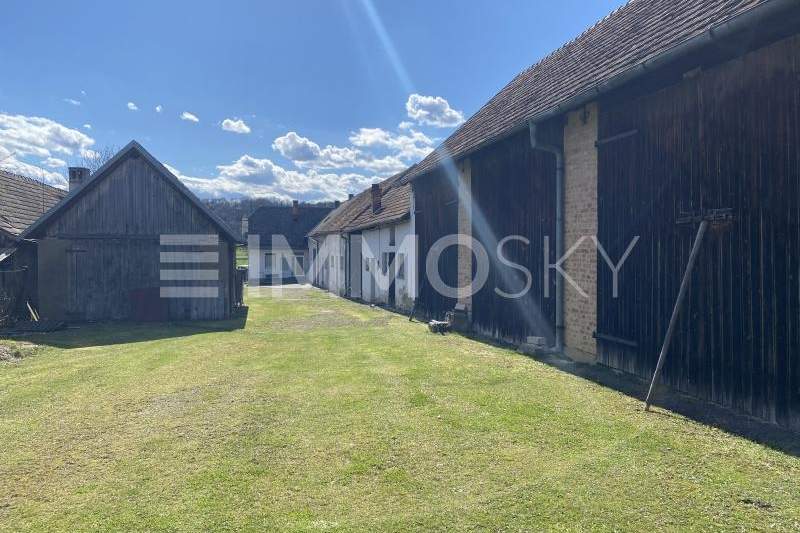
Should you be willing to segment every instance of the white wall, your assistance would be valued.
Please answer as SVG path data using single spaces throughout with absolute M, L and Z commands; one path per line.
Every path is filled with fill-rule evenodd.
M 317 254 L 312 266 L 314 283 L 319 286 L 339 295 L 344 295 L 346 290 L 345 264 L 346 240 L 337 234 L 316 237 L 316 244 Z M 313 257 L 315 245 L 312 241 L 311 248 L 311 257 Z
M 388 226 L 367 230 L 362 233 L 362 284 L 361 289 L 362 299 L 367 302 L 385 304 L 389 304 L 389 291 L 392 273 L 395 277 L 395 306 L 401 309 L 410 309 L 413 304 L 413 299 L 416 295 L 416 243 L 414 238 L 413 221 L 407 221 L 392 226 Z M 386 253 L 395 253 L 395 265 L 386 264 Z M 395 235 L 394 244 L 390 244 L 392 227 L 394 227 Z M 403 265 L 401 274 L 401 260 Z M 393 266 L 394 272 L 390 271 Z

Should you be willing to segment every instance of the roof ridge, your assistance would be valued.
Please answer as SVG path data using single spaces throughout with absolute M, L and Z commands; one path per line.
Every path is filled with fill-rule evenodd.
M 15 178 L 27 181 L 33 184 L 40 185 L 47 188 L 59 193 L 66 194 L 67 192 L 66 190 L 54 186 L 34 178 L 5 169 L 0 168 L 0 173 L 4 174 L 8 177 Z

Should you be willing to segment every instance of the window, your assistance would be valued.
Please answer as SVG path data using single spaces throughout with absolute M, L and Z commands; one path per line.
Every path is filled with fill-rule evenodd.
M 364 270 L 367 272 L 371 271 L 370 270 L 370 262 L 368 258 L 365 258 L 364 261 Z
M 344 258 L 343 256 L 339 256 L 339 259 L 340 269 L 343 273 L 344 269 Z
M 396 236 L 396 228 L 392 225 L 389 229 L 389 246 L 395 246 Z
M 382 272 L 385 276 L 388 272 L 389 255 L 387 252 L 383 252 L 382 257 Z
M 405 263 L 404 254 L 398 254 L 396 259 L 397 267 L 397 279 L 401 280 L 405 280 Z

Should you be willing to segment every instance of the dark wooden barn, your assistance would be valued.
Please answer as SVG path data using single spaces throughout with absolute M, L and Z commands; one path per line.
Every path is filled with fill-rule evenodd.
M 544 337 L 549 348 L 578 360 L 599 363 L 647 380 L 653 376 L 699 227 L 712 224 L 698 248 L 696 268 L 688 277 L 686 296 L 659 381 L 678 391 L 784 426 L 800 430 L 800 15 L 800 2 L 788 0 L 643 0 L 628 3 L 516 77 L 408 175 L 415 192 L 422 306 L 434 316 L 459 305 L 466 308 L 474 332 L 517 344 L 529 336 Z M 424 287 L 425 256 L 434 242 L 447 233 L 466 234 L 487 249 L 491 264 L 486 285 L 473 295 L 447 299 Z M 441 259 L 440 270 L 461 287 L 476 274 L 475 259 L 459 248 Z M 530 272 L 530 289 L 523 299 L 501 297 L 526 284 L 525 275 L 501 262 L 496 253 L 497 242 L 511 235 L 523 237 L 504 246 L 505 258 Z M 607 262 L 617 263 L 626 257 L 616 280 Z
M 234 255 L 239 238 L 169 171 L 136 142 L 132 141 L 90 178 L 86 169 L 70 169 L 70 194 L 21 235 L 37 242 L 39 314 L 44 318 L 75 321 L 221 319 L 230 318 L 235 301 Z

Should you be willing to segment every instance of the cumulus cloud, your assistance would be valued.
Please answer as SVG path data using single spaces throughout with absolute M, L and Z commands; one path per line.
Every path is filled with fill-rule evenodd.
M 361 128 L 356 132 L 351 133 L 349 140 L 356 147 L 383 147 L 392 150 L 398 158 L 409 160 L 420 160 L 433 150 L 434 140 L 421 132 L 410 130 L 408 134 L 396 134 L 380 128 Z
M 132 111 L 136 111 L 138 110 L 138 106 L 133 102 L 130 102 L 130 100 L 127 104 L 127 108 Z
M 206 198 L 225 198 L 240 197 L 269 198 L 281 201 L 289 201 L 292 197 L 277 190 L 273 185 L 253 183 L 249 183 L 239 180 L 219 176 L 215 177 L 199 177 L 182 174 L 178 169 L 167 164 L 167 168 L 198 196 Z
M 161 106 L 160 104 L 155 106 L 155 110 L 157 113 L 161 113 L 163 110 L 162 104 Z
M 68 164 L 64 160 L 57 158 L 49 157 L 44 160 L 40 161 L 42 165 L 52 168 L 59 168 L 64 167 Z
M 235 119 L 225 118 L 221 124 L 221 128 L 225 131 L 241 134 L 247 134 L 251 132 L 250 128 L 243 120 L 239 119 Z
M 69 156 L 77 154 L 93 145 L 95 140 L 80 131 L 65 126 L 48 118 L 0 113 L 0 146 L 14 153 L 18 158 L 30 155 L 42 158 L 49 157 L 53 154 L 61 154 Z
M 48 183 L 58 186 L 64 186 L 67 182 L 61 174 L 40 167 L 25 161 L 24 158 L 35 158 L 52 169 L 66 165 L 63 156 L 78 156 L 84 154 L 96 141 L 79 130 L 70 128 L 52 120 L 40 117 L 0 113 L 0 168 L 20 174 L 44 180 Z
M 199 122 L 199 118 L 195 115 L 193 113 L 186 111 L 185 111 L 181 113 L 180 117 L 182 120 L 189 121 L 195 123 Z
M 463 112 L 453 109 L 450 105 L 447 100 L 439 96 L 425 96 L 414 93 L 410 95 L 406 103 L 406 108 L 408 116 L 419 124 L 440 127 L 454 127 L 464 122 Z
M 377 156 L 352 147 L 340 147 L 332 145 L 328 145 L 323 148 L 313 141 L 294 132 L 290 132 L 285 135 L 275 139 L 272 146 L 276 151 L 302 169 L 326 170 L 351 168 L 375 173 L 388 174 L 398 172 L 407 166 L 399 156 L 391 155 Z

